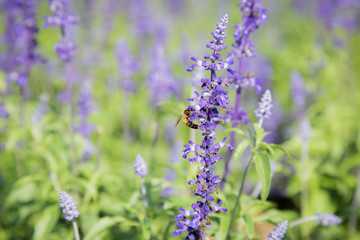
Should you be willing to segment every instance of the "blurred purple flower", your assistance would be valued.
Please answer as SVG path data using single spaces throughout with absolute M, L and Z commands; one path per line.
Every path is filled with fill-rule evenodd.
M 73 221 L 77 218 L 79 217 L 79 212 L 76 207 L 77 206 L 77 202 L 73 200 L 73 196 L 72 198 L 68 193 L 64 191 L 60 191 L 59 196 L 60 206 L 62 209 L 62 211 L 65 215 L 66 213 L 65 220 L 69 221 Z
M 74 130 L 79 133 L 85 138 L 89 138 L 91 133 L 95 131 L 96 130 L 96 126 L 94 124 L 84 123 L 82 124 L 81 124 L 74 126 Z
M 96 112 L 97 109 L 95 103 L 94 98 L 93 100 L 92 88 L 91 84 L 88 82 L 84 82 L 80 90 L 78 98 L 78 113 L 80 118 L 84 120 L 88 118 L 90 114 Z
M 291 90 L 293 101 L 296 107 L 301 108 L 303 108 L 305 104 L 306 98 L 307 93 L 305 84 L 300 72 L 296 71 L 293 71 L 291 74 Z
M 165 198 L 167 198 L 171 196 L 174 196 L 179 192 L 175 189 L 177 188 L 172 187 L 168 187 L 164 189 L 161 192 L 161 196 Z
M 49 27 L 56 28 L 54 27 L 59 27 L 64 28 L 65 26 L 77 24 L 77 20 L 75 16 L 73 15 L 67 14 L 67 0 L 50 0 L 49 3 L 49 7 L 50 11 L 55 15 L 49 16 L 45 16 L 45 21 L 44 26 L 45 28 Z
M 279 240 L 283 239 L 287 230 L 288 225 L 288 221 L 286 220 L 276 226 L 273 231 L 272 230 L 268 236 L 267 240 Z
M 264 142 L 273 143 L 277 142 L 278 138 L 278 130 L 279 126 L 283 123 L 284 119 L 284 115 L 282 110 L 280 106 L 277 102 L 274 101 L 273 104 L 272 113 L 267 121 L 264 122 L 264 130 L 268 132 L 269 134 L 265 136 L 263 140 Z
M 318 218 L 318 224 L 320 224 L 324 226 L 333 226 L 338 225 L 342 223 L 342 219 L 333 214 L 327 213 L 316 213 L 316 215 Z
M 9 114 L 5 106 L 1 103 L 0 104 L 0 118 L 8 118 L 9 116 Z
M 312 138 L 312 133 L 311 124 L 309 120 L 310 119 L 305 118 L 301 120 L 299 126 L 299 133 L 302 140 L 302 141 L 307 142 Z
M 76 52 L 76 46 L 74 41 L 62 39 L 60 43 L 56 44 L 54 48 L 58 55 L 59 59 L 65 62 L 69 62 L 74 56 Z
M 135 159 L 134 164 L 134 169 L 135 175 L 142 177 L 146 176 L 148 174 L 147 165 L 145 161 L 140 154 L 138 154 Z
M 40 100 L 37 104 L 33 113 L 32 114 L 30 119 L 32 124 L 38 124 L 44 116 L 48 113 L 49 109 L 48 102 L 50 97 L 49 96 L 47 93 L 42 93 L 40 96 Z
M 37 0 L 6 0 L 2 2 L 6 13 L 6 30 L 4 38 L 7 49 L 6 55 L 3 61 L 6 61 L 6 63 L 1 64 L 3 69 L 9 74 L 6 81 L 15 81 L 23 89 L 27 84 L 31 68 L 34 63 L 40 60 L 40 57 L 35 53 L 37 45 L 36 36 L 38 29 L 36 25 L 36 4 Z
M 148 78 L 148 83 L 150 90 L 151 88 L 151 93 L 152 97 L 151 98 L 153 106 L 157 106 L 159 102 L 167 100 L 171 95 L 177 91 L 177 86 L 176 81 L 173 77 L 171 67 L 168 60 L 166 58 L 165 49 L 163 45 L 156 45 L 154 49 L 153 62 L 150 74 Z
M 136 86 L 134 82 L 131 78 L 131 75 L 138 71 L 139 67 L 138 62 L 134 59 L 132 55 L 129 47 L 125 39 L 119 39 L 117 43 L 116 49 L 116 53 L 118 61 L 118 65 L 119 73 L 121 74 L 121 78 L 120 85 L 125 91 L 134 91 L 136 90 Z

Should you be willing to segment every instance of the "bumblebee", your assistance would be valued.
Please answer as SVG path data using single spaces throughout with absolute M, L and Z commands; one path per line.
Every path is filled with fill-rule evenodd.
M 189 120 L 195 111 L 195 109 L 193 108 L 186 108 L 178 118 L 176 122 L 175 127 L 176 127 L 182 118 L 185 125 L 191 128 L 196 129 L 201 125 L 196 123 L 195 123 Z

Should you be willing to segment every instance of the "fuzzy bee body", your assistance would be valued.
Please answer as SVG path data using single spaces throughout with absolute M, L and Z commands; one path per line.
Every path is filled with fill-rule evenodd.
M 190 108 L 186 108 L 178 118 L 176 123 L 175 126 L 176 127 L 182 118 L 185 125 L 191 128 L 196 129 L 201 125 L 196 123 L 195 123 L 191 121 L 190 120 L 191 117 L 195 110 L 196 109 Z

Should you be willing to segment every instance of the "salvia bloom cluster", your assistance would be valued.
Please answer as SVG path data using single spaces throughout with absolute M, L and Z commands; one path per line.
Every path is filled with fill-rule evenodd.
M 76 47 L 74 41 L 66 38 L 66 26 L 73 25 L 77 23 L 76 17 L 67 13 L 67 0 L 49 0 L 49 6 L 50 10 L 53 14 L 53 15 L 45 17 L 44 27 L 50 27 L 54 28 L 59 26 L 61 30 L 62 40 L 55 46 L 55 50 L 58 54 L 59 59 L 65 62 L 70 62 L 75 53 Z
M 324 226 L 333 226 L 338 225 L 342 223 L 342 219 L 333 214 L 327 213 L 317 213 L 316 215 L 318 218 L 318 224 L 320 224 Z
M 185 147 L 183 158 L 192 163 L 197 162 L 202 164 L 198 169 L 200 170 L 195 179 L 189 181 L 188 184 L 195 184 L 194 196 L 200 199 L 197 202 L 192 204 L 192 210 L 187 210 L 183 208 L 178 209 L 183 212 L 175 217 L 175 221 L 179 221 L 176 226 L 180 228 L 173 233 L 174 236 L 182 234 L 183 232 L 188 234 L 186 239 L 201 239 L 206 238 L 207 234 L 205 232 L 206 228 L 211 226 L 209 215 L 220 210 L 224 212 L 228 210 L 221 207 L 222 202 L 215 204 L 212 194 L 216 192 L 221 180 L 219 176 L 215 173 L 215 163 L 223 159 L 217 154 L 220 148 L 225 146 L 232 148 L 229 144 L 225 143 L 226 137 L 221 142 L 215 143 L 215 130 L 218 124 L 222 122 L 222 118 L 219 115 L 218 108 L 230 109 L 227 106 L 230 100 L 227 91 L 223 89 L 227 84 L 223 78 L 218 78 L 216 72 L 229 67 L 228 63 L 224 62 L 219 52 L 227 47 L 223 41 L 226 36 L 224 31 L 227 27 L 228 17 L 226 14 L 219 22 L 215 31 L 211 32 L 214 38 L 206 47 L 213 50 L 213 54 L 205 56 L 203 61 L 195 58 L 190 58 L 196 62 L 187 69 L 191 72 L 197 66 L 202 67 L 206 70 L 210 71 L 210 78 L 201 78 L 203 92 L 199 93 L 195 91 L 196 96 L 187 100 L 192 101 L 198 101 L 197 105 L 187 107 L 194 111 L 189 120 L 193 121 L 197 118 L 199 124 L 199 128 L 203 133 L 204 138 L 201 145 L 195 143 L 190 140 Z M 189 157 L 189 153 L 193 153 L 195 157 Z
M 147 165 L 145 161 L 142 157 L 142 156 L 138 154 L 135 159 L 133 167 L 134 167 L 134 171 L 136 176 L 142 177 L 146 176 L 148 174 Z
M 66 214 L 65 219 L 65 220 L 70 221 L 72 221 L 79 217 L 79 212 L 76 207 L 77 206 L 77 202 L 73 200 L 73 197 L 68 194 L 68 193 L 64 191 L 60 191 L 59 195 L 60 205 L 61 208 L 63 213 Z
M 268 236 L 267 240 L 279 240 L 283 239 L 287 230 L 288 225 L 288 221 L 286 220 L 276 226 L 273 231 L 272 230 Z
M 251 33 L 257 29 L 260 24 L 265 24 L 267 21 L 266 9 L 262 7 L 262 3 L 261 0 L 242 0 L 238 5 L 242 13 L 243 18 L 244 22 L 234 26 L 235 30 L 234 36 L 235 42 L 232 46 L 232 51 L 228 55 L 227 61 L 232 61 L 232 63 L 235 59 L 239 59 L 239 71 L 233 70 L 234 69 L 229 70 L 230 74 L 229 81 L 233 83 L 236 89 L 250 87 L 254 87 L 259 94 L 261 91 L 261 80 L 251 73 L 242 72 L 242 66 L 245 58 L 251 57 L 255 56 L 255 46 L 249 37 Z
M 265 119 L 269 118 L 271 114 L 271 110 L 273 106 L 272 101 L 272 96 L 270 90 L 266 90 L 258 104 L 258 108 L 254 112 L 257 118 L 259 118 L 260 121 L 262 121 Z

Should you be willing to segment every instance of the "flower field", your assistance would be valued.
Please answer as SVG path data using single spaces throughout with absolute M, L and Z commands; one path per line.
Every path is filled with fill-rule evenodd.
M 360 240 L 360 0 L 130 0 L 2 0 L 0 11 L 0 208 L 0 240 L 71 240 L 123 239 L 130 240 L 160 240 L 175 239 L 198 240 L 282 239 L 329 240 Z

